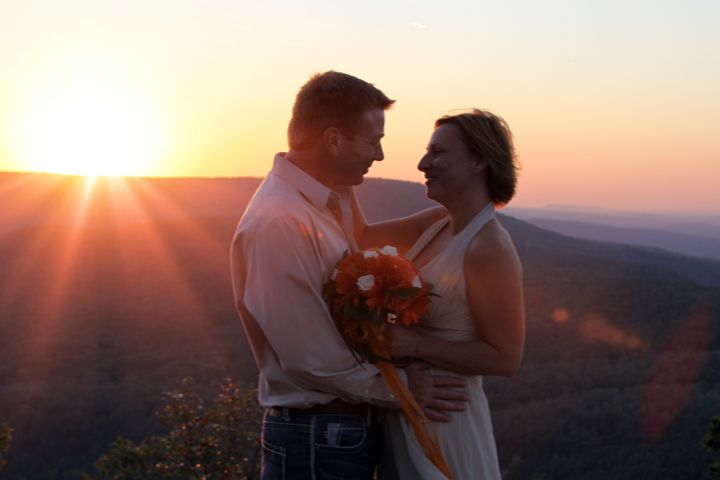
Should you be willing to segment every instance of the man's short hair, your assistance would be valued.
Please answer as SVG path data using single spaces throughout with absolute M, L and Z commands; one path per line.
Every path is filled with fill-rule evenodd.
M 333 126 L 350 133 L 354 131 L 358 118 L 369 109 L 381 108 L 387 110 L 395 101 L 390 99 L 381 91 L 371 84 L 351 75 L 334 71 L 313 75 L 300 89 L 296 97 L 288 130 L 288 142 L 290 149 L 299 150 L 312 146 L 320 137 L 323 131 L 329 127 Z

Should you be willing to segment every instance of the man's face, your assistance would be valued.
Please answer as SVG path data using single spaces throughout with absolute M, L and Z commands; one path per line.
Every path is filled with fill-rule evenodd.
M 385 114 L 383 109 L 378 108 L 366 111 L 359 119 L 356 128 L 351 132 L 340 132 L 339 144 L 337 157 L 333 159 L 334 164 L 330 167 L 333 183 L 346 186 L 357 185 L 362 183 L 364 175 L 368 172 L 373 162 L 383 160 L 384 156 L 381 143 L 384 133 Z

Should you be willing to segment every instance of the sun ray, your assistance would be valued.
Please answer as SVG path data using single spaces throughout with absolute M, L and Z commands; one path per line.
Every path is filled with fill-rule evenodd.
M 201 245 L 203 262 L 215 262 L 216 267 L 210 270 L 214 271 L 222 271 L 226 265 L 231 233 L 230 228 L 226 237 L 210 234 L 207 230 L 207 225 L 202 222 L 207 216 L 190 209 L 195 205 L 182 205 L 177 194 L 177 185 L 169 190 L 162 187 L 166 182 L 160 179 L 150 182 L 145 179 L 129 179 L 128 183 L 135 192 L 134 198 L 142 202 L 144 211 L 154 210 L 161 216 L 174 222 L 181 221 L 182 231 L 176 233 L 192 240 L 193 245 Z M 216 326 L 213 322 L 204 322 L 197 327 L 203 329 L 211 339 L 214 334 L 213 345 L 214 351 L 223 355 L 222 360 L 226 368 L 231 364 L 231 355 L 223 349 L 229 347 L 218 340 L 219 332 L 213 332 L 211 327 Z M 213 198 L 207 192 L 201 191 L 205 188 L 217 188 L 213 181 L 197 179 L 184 179 L 186 186 L 199 190 L 192 195 L 192 199 Z M 176 239 L 158 229 L 158 235 L 165 236 L 164 241 L 165 245 L 170 246 L 177 243 Z M 211 318 L 213 314 L 205 308 L 204 317 Z M 176 251 L 176 258 L 184 254 L 180 251 Z M 179 179 L 175 179 L 171 181 L 176 185 Z M 232 346 L 233 350 L 237 352 L 237 346 Z M 228 291 L 229 297 L 232 292 Z
M 15 230 L 48 223 L 48 215 L 60 214 L 56 208 L 58 204 L 58 199 L 62 197 L 64 202 L 66 196 L 70 191 L 67 186 L 74 182 L 73 176 L 45 175 L 34 173 L 4 173 L 0 190 L 0 201 L 4 205 L 11 205 L 12 208 L 0 208 L 0 218 L 5 226 L 9 226 Z M 35 186 L 40 184 L 41 190 Z M 51 212 L 48 207 L 52 208 Z
M 105 337 L 85 335 L 81 348 L 97 350 L 100 356 L 112 328 L 125 328 L 131 336 L 148 330 L 179 329 L 184 338 L 192 338 L 200 349 L 216 352 L 216 368 L 225 373 L 234 370 L 227 348 L 211 319 L 218 317 L 216 307 L 207 303 L 198 293 L 198 285 L 206 280 L 193 275 L 192 258 L 226 262 L 227 244 L 207 232 L 192 214 L 179 207 L 145 179 L 99 178 L 92 182 L 81 177 L 47 176 L 44 189 L 28 203 L 28 208 L 44 207 L 46 225 L 36 228 L 32 237 L 21 231 L 16 239 L 23 245 L 12 245 L 12 250 L 24 252 L 8 265 L 0 296 L 0 305 L 11 307 L 16 301 L 31 305 L 22 309 L 29 314 L 17 337 L 23 341 L 23 370 L 29 378 L 44 378 L 53 373 L 72 341 L 67 334 L 77 328 L 87 328 L 88 315 L 101 315 L 105 312 L 113 312 L 114 318 L 103 318 L 101 323 L 122 322 L 109 329 L 89 324 Z M 158 296 L 165 299 L 166 308 L 158 312 Z M 16 238 L 5 236 L 1 241 L 9 242 Z M 43 279 L 37 284 L 29 283 L 38 278 Z
M 68 296 L 68 290 L 74 283 L 81 236 L 86 223 L 85 218 L 91 194 L 87 183 L 80 178 L 67 177 L 60 179 L 60 183 L 47 195 L 54 199 L 55 211 L 46 212 L 58 223 L 54 226 L 42 227 L 26 250 L 10 274 L 10 287 L 4 293 L 2 304 L 9 301 L 16 296 L 16 292 L 28 292 L 36 298 L 23 298 L 24 302 L 33 302 L 38 305 L 34 310 L 36 321 L 30 322 L 31 328 L 28 337 L 26 356 L 29 361 L 28 374 L 36 378 L 47 374 L 52 365 L 50 353 L 54 344 L 60 340 L 57 330 L 62 327 L 67 305 L 71 302 Z M 37 271 L 38 267 L 45 272 L 41 277 L 45 283 L 38 285 L 29 285 L 21 279 L 23 273 Z
M 200 216 L 210 216 L 207 214 L 203 215 L 184 209 L 179 205 L 178 198 L 173 198 L 169 196 L 169 192 L 158 187 L 164 183 L 163 179 L 159 179 L 151 183 L 145 179 L 139 178 L 133 180 L 132 185 L 136 187 L 136 192 L 143 192 L 136 197 L 140 200 L 146 202 L 148 207 L 152 205 L 169 218 L 177 218 L 188 222 L 187 227 L 191 236 L 201 240 L 204 244 L 212 246 L 215 249 L 221 249 L 225 254 L 229 247 L 227 242 L 209 234 L 202 227 L 200 220 Z M 203 184 L 208 183 L 211 190 L 217 187 L 211 184 L 212 180 L 208 181 L 199 179 L 186 179 L 185 182 L 196 184 Z M 210 197 L 209 192 L 200 191 L 191 195 L 194 199 Z M 177 183 L 179 179 L 174 179 L 173 182 Z
M 190 328 L 194 340 L 202 344 L 205 349 L 221 353 L 219 342 L 210 330 L 211 313 L 193 287 L 193 283 L 186 277 L 186 271 L 178 266 L 182 262 L 187 263 L 189 259 L 182 257 L 181 249 L 177 244 L 187 244 L 187 239 L 191 240 L 194 252 L 209 252 L 216 241 L 201 230 L 196 227 L 192 218 L 184 215 L 175 236 L 171 236 L 173 223 L 177 222 L 177 218 L 172 214 L 179 214 L 173 206 L 154 193 L 152 187 L 143 179 L 126 179 L 114 183 L 116 190 L 112 193 L 112 198 L 123 198 L 124 208 L 128 208 L 138 216 L 131 228 L 116 229 L 117 236 L 114 240 L 115 254 L 123 257 L 121 264 L 124 270 L 122 276 L 129 282 L 149 273 L 148 268 L 153 269 L 152 275 L 166 279 L 163 292 L 143 291 L 134 291 L 139 297 L 132 300 L 141 303 L 146 296 L 160 294 L 167 298 L 167 308 L 166 317 L 172 318 L 172 312 L 181 313 L 192 322 L 184 327 Z M 137 259 L 128 257 L 131 250 L 128 246 L 142 242 L 142 249 L 153 262 L 138 263 Z M 144 321 L 154 322 L 149 317 Z
M 39 267 L 50 251 L 53 241 L 57 239 L 57 234 L 60 226 L 67 223 L 68 211 L 72 211 L 75 205 L 73 187 L 74 177 L 54 176 L 49 176 L 46 182 L 42 182 L 43 188 L 40 192 L 37 188 L 31 189 L 32 195 L 24 199 L 26 203 L 13 209 L 16 213 L 22 211 L 26 217 L 31 219 L 29 223 L 23 227 L 21 231 L 7 235 L 4 240 L 9 241 L 21 241 L 23 245 L 18 247 L 18 251 L 24 252 L 20 257 L 12 259 L 14 266 L 5 266 L 6 284 L 0 293 L 0 298 L 7 302 L 18 297 L 17 293 L 23 290 L 23 281 L 27 273 Z M 27 290 L 32 291 L 32 287 Z
M 12 205 L 14 208 L 4 208 L 0 209 L 0 235 L 6 234 L 9 229 L 15 229 L 22 228 L 31 222 L 32 214 L 31 215 L 32 208 L 29 204 L 32 199 L 28 197 L 34 194 L 35 190 L 28 187 L 32 186 L 37 174 L 15 173 L 0 173 L 0 205 Z
M 23 346 L 23 356 L 17 360 L 23 365 L 22 370 L 32 377 L 36 374 L 39 367 L 46 359 L 39 355 L 37 346 L 50 338 L 49 328 L 50 320 L 45 316 L 44 301 L 44 292 L 48 285 L 47 279 L 53 268 L 47 256 L 58 236 L 57 231 L 51 227 L 30 230 L 34 236 L 29 237 L 22 230 L 22 245 L 17 243 L 18 235 L 5 236 L 3 247 L 11 251 L 21 252 L 20 256 L 9 261 L 4 265 L 6 273 L 0 298 L 0 307 L 17 312 L 19 304 L 23 315 L 22 321 L 17 318 L 10 320 L 15 322 L 4 326 L 15 333 L 15 344 Z M 31 283 L 33 277 L 43 279 L 37 283 Z

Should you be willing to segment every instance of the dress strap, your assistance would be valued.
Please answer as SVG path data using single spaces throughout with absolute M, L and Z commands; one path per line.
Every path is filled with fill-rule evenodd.
M 495 217 L 495 205 L 491 202 L 478 212 L 464 228 L 452 238 L 447 248 L 459 248 L 464 252 L 468 244 L 477 233 L 486 223 Z M 446 216 L 433 224 L 423 232 L 415 243 L 404 256 L 412 262 L 450 221 L 450 217 Z
M 423 232 L 415 243 L 408 251 L 405 255 L 406 259 L 413 261 L 418 255 L 447 224 L 450 220 L 450 216 L 446 216 L 434 223 Z
M 451 243 L 464 245 L 463 251 L 480 230 L 491 220 L 495 217 L 495 205 L 491 202 L 490 202 L 478 212 L 462 230 L 457 234 L 456 234 Z

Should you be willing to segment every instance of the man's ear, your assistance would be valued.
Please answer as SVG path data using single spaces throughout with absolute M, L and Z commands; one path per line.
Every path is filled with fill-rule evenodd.
M 328 127 L 323 131 L 322 138 L 323 143 L 328 152 L 329 152 L 333 155 L 338 155 L 340 150 L 341 136 L 340 130 L 336 127 Z

